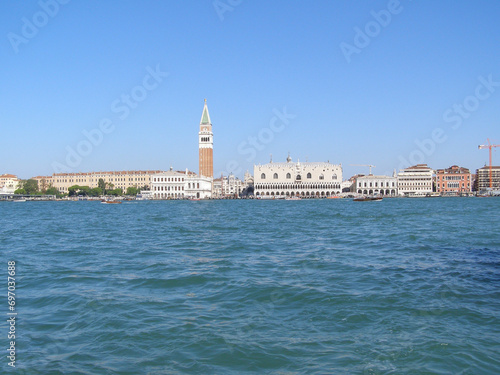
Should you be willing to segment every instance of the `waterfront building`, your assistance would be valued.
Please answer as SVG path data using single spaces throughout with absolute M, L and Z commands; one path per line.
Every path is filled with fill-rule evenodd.
M 490 189 L 490 166 L 485 166 L 476 170 L 476 175 L 477 191 L 485 191 Z M 500 190 L 500 166 L 492 166 L 492 190 Z
M 342 192 L 348 193 L 349 192 L 355 192 L 356 190 L 356 183 L 355 185 L 356 178 L 363 176 L 365 175 L 361 174 L 359 175 L 352 176 L 347 180 L 342 181 L 341 186 Z
M 201 119 L 200 121 L 199 140 L 199 176 L 209 177 L 213 178 L 213 140 L 212 125 L 207 107 L 206 98 L 205 101 Z
M 213 196 L 216 198 L 222 198 L 222 192 L 223 180 L 224 178 L 222 174 L 221 173 L 221 177 L 214 179 L 213 180 Z
M 454 165 L 446 169 L 440 169 L 436 170 L 436 191 L 442 195 L 459 195 L 465 193 L 470 193 L 472 190 L 472 176 L 469 169 Z
M 186 171 L 185 172 L 179 171 L 174 171 L 171 166 L 169 171 L 156 174 L 152 177 L 151 182 L 151 190 L 153 194 L 154 199 L 180 199 L 185 197 L 185 180 L 188 175 L 195 173 Z
M 20 181 L 20 179 L 18 179 L 16 175 L 10 174 L 4 174 L 0 175 L 0 193 L 7 193 L 12 194 L 18 187 L 18 185 Z
M 275 163 L 271 162 L 263 165 L 254 165 L 254 196 L 291 196 L 314 197 L 323 197 L 335 195 L 341 193 L 342 171 L 342 166 L 339 164 L 332 164 L 328 162 L 293 162 L 289 155 L 286 163 Z
M 248 170 L 245 172 L 244 179 L 244 189 L 255 186 L 254 185 L 254 177 L 250 174 Z
M 416 165 L 399 171 L 397 178 L 397 187 L 399 195 L 420 196 L 424 196 L 433 192 L 433 177 L 434 171 L 425 164 L 418 164 Z
M 159 170 L 148 170 L 146 171 L 119 171 L 72 173 L 55 173 L 51 176 L 38 176 L 33 178 L 39 182 L 39 186 L 42 181 L 46 181 L 48 187 L 53 186 L 61 193 L 68 193 L 68 188 L 75 185 L 83 186 L 87 186 L 91 188 L 96 188 L 100 179 L 104 181 L 110 189 L 121 188 L 125 192 L 128 187 L 149 187 L 152 175 L 163 172 Z
M 213 179 L 210 177 L 200 176 L 193 173 L 187 176 L 185 180 L 185 197 L 187 198 L 208 199 L 212 197 L 212 191 Z
M 52 176 L 35 176 L 37 177 L 33 177 L 30 179 L 36 180 L 38 184 L 38 190 L 44 192 L 49 188 L 53 186 L 52 184 L 52 180 L 53 180 Z
M 175 199 L 198 198 L 211 198 L 212 194 L 212 179 L 208 177 L 196 175 L 194 172 L 187 171 L 175 171 L 171 167 L 169 171 L 156 174 L 152 177 L 151 184 L 151 190 L 153 199 Z
M 220 178 L 214 179 L 214 190 L 213 188 L 214 197 L 220 198 L 229 197 L 239 197 L 244 188 L 244 184 L 239 178 L 235 177 L 233 173 L 230 173 L 228 177 L 221 176 Z
M 355 185 L 355 192 L 366 195 L 372 195 L 370 194 L 379 195 L 394 196 L 398 194 L 398 180 L 395 174 L 393 176 L 375 175 L 369 175 L 365 176 L 361 175 L 356 177 L 354 187 Z

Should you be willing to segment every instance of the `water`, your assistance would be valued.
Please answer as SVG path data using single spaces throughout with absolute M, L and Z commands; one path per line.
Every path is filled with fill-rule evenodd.
M 500 198 L 446 198 L 440 199 L 386 199 L 380 202 L 353 202 L 349 200 L 255 201 L 187 201 L 129 202 L 119 205 L 103 205 L 96 202 L 52 202 L 0 203 L 0 249 L 6 278 L 8 259 L 17 261 L 17 346 L 16 374 L 384 374 L 496 374 L 500 372 Z M 7 325 L 2 318 L 2 349 L 8 348 Z M 1 372 L 12 373 L 3 355 Z M 2 297 L 0 313 L 6 317 L 7 301 Z

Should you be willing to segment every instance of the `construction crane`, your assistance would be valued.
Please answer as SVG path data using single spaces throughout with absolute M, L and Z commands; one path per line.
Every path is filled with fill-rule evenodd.
M 375 168 L 377 166 L 372 165 L 358 164 L 352 164 L 349 166 L 358 166 L 369 167 L 369 175 L 373 175 L 372 174 L 371 168 Z
M 486 145 L 480 145 L 479 144 L 478 149 L 484 149 L 488 148 L 489 150 L 489 184 L 490 190 L 492 187 L 492 148 L 499 147 L 500 147 L 500 145 L 493 145 L 491 144 L 489 139 L 487 139 L 488 144 Z

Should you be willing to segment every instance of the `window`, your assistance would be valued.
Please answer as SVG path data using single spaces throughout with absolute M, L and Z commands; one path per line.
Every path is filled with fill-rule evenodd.
M 301 175 L 300 174 L 296 176 L 296 180 L 301 180 Z
M 265 173 L 262 173 L 261 175 L 261 179 L 265 179 L 266 177 Z
M 333 180 L 337 180 L 337 176 L 335 173 L 332 177 Z
M 279 174 L 275 173 L 274 172 L 273 179 L 278 179 L 278 175 Z
M 291 179 L 291 174 L 289 173 L 287 173 L 286 176 L 287 179 Z
M 311 179 L 312 177 L 311 173 L 308 173 L 307 176 L 308 179 Z
M 319 177 L 320 180 L 324 180 L 324 176 L 322 173 Z

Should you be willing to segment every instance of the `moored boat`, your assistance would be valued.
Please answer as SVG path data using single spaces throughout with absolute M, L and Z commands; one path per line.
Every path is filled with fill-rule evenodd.
M 363 197 L 355 198 L 352 200 L 358 202 L 363 201 L 381 201 L 383 198 L 379 196 L 367 196 Z
M 101 203 L 104 204 L 120 204 L 123 202 L 116 200 L 102 200 Z

